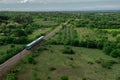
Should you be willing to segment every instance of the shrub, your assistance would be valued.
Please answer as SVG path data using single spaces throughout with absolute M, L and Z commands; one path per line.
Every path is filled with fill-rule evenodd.
M 11 48 L 15 48 L 15 45 L 13 44 L 11 44 Z
M 111 56 L 115 58 L 120 57 L 120 49 L 116 49 L 114 50 L 110 53 L 110 57 Z
M 13 73 L 9 74 L 8 73 L 6 80 L 16 80 L 15 74 L 11 74 Z
M 75 54 L 75 53 L 71 47 L 65 47 L 63 51 L 64 54 Z
M 120 42 L 120 35 L 116 37 L 117 42 Z
M 38 77 L 38 76 L 37 72 L 33 71 L 35 72 L 32 72 L 32 77 L 33 75 L 34 80 L 39 80 Z
M 27 61 L 28 63 L 32 64 L 36 64 L 36 62 L 33 56 L 28 56 Z
M 89 61 L 88 60 L 88 64 L 93 65 L 91 64 L 95 64 L 93 62 Z
M 86 80 L 88 79 L 84 77 L 82 80 Z
M 107 55 L 111 55 L 110 54 L 113 50 L 117 48 L 117 43 L 115 42 L 106 42 L 104 45 L 103 50 Z
M 99 60 L 94 61 L 99 64 L 102 62 Z
M 120 80 L 120 77 L 117 77 L 116 80 Z
M 61 80 L 69 80 L 68 76 L 63 76 L 62 75 Z
M 52 67 L 48 70 L 53 71 L 57 69 L 54 67 Z
M 101 64 L 103 68 L 111 69 L 112 65 L 118 63 L 112 60 L 108 60 L 108 61 L 103 60 L 102 59 Z
M 98 41 L 97 44 L 97 48 L 99 49 L 103 49 L 103 46 L 104 42 L 102 41 Z
M 107 46 L 103 48 L 103 51 L 108 55 L 111 53 L 112 49 L 110 46 Z

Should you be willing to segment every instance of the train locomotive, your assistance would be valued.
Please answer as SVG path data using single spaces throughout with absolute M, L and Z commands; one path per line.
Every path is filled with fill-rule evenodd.
M 44 36 L 42 36 L 38 38 L 30 43 L 26 45 L 26 50 L 29 50 L 36 45 L 41 42 L 44 38 Z

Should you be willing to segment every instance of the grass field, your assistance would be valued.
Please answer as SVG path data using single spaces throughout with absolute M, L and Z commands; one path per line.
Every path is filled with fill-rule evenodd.
M 111 69 L 109 69 L 102 67 L 101 63 L 96 63 L 96 59 L 97 60 L 101 59 L 105 61 L 110 61 L 110 60 L 118 62 L 118 60 L 106 55 L 100 50 L 96 49 L 92 49 L 76 47 L 72 47 L 73 51 L 74 49 L 75 54 L 63 54 L 63 52 L 64 46 L 60 45 L 49 45 L 44 47 L 48 48 L 47 49 L 43 51 L 40 51 L 37 53 L 41 54 L 34 59 L 38 62 L 35 65 L 26 63 L 27 64 L 22 63 L 15 68 L 15 69 L 20 70 L 16 73 L 15 77 L 16 76 L 18 80 L 27 80 L 25 79 L 32 80 L 61 80 L 61 77 L 64 76 L 68 76 L 69 78 L 69 80 L 117 80 L 120 76 L 120 63 L 114 64 Z

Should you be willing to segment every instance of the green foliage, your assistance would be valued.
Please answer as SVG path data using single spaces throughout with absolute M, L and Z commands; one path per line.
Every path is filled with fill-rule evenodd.
M 14 31 L 14 35 L 15 37 L 26 36 L 26 35 L 25 31 L 21 29 L 18 29 Z
M 33 79 L 35 80 L 39 80 L 38 75 L 36 71 L 35 71 L 33 72 L 32 73 Z
M 116 80 L 120 80 L 120 77 L 117 77 Z
M 114 50 L 110 53 L 110 57 L 111 56 L 115 58 L 120 57 L 120 49 L 116 49 Z
M 16 54 L 21 51 L 24 47 L 15 47 L 17 48 L 12 48 L 6 51 L 6 54 L 5 52 L 3 56 L 0 56 L 0 64 L 1 64 Z
M 63 53 L 66 54 L 75 54 L 75 53 L 71 47 L 66 47 L 63 49 Z
M 117 44 L 114 42 L 107 42 L 104 44 L 103 50 L 107 55 L 111 55 L 110 54 L 114 49 L 116 49 Z
M 88 61 L 88 64 L 93 65 L 91 64 L 95 64 L 91 61 Z
M 117 46 L 118 49 L 120 49 L 120 43 L 118 43 Z
M 112 51 L 112 47 L 108 46 L 107 46 L 103 48 L 103 51 L 108 55 L 110 55 L 111 51 Z
M 33 22 L 32 21 L 32 19 L 30 15 L 18 15 L 20 16 L 16 16 L 14 20 L 16 22 L 24 24 L 29 23 Z
M 36 62 L 33 56 L 30 55 L 29 57 L 28 55 L 27 62 L 31 64 L 36 64 Z
M 69 80 L 68 76 L 63 76 L 62 75 L 61 80 Z
M 11 48 L 15 48 L 15 45 L 13 44 L 11 44 Z
M 117 64 L 117 62 L 113 60 L 105 60 L 100 58 L 99 60 L 96 60 L 96 63 L 101 64 L 102 67 L 107 69 L 111 69 L 114 64 Z
M 15 74 L 10 73 L 9 75 L 8 73 L 6 80 L 16 80 Z
M 16 38 L 16 43 L 19 44 L 24 44 L 28 43 L 28 41 L 27 37 L 23 36 L 19 37 L 17 40 Z
M 116 38 L 117 42 L 120 42 L 120 36 L 117 36 Z
M 51 71 L 55 71 L 57 69 L 54 67 L 50 67 L 49 71 L 50 70 Z

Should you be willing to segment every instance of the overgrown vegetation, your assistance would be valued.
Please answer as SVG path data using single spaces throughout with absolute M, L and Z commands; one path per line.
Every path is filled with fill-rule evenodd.
M 119 68 L 120 66 L 120 60 L 119 62 L 120 56 L 120 16 L 119 12 L 113 13 L 100 13 L 68 12 L 39 12 L 27 13 L 29 12 L 23 13 L 12 12 L 6 13 L 7 12 L 3 13 L 0 13 L 0 47 L 11 44 L 10 49 L 6 49 L 6 52 L 1 53 L 0 58 L 0 64 L 4 62 L 6 60 L 13 56 L 20 51 L 16 46 L 16 45 L 20 44 L 25 45 L 35 39 L 42 35 L 46 34 L 57 26 L 64 22 L 68 21 L 68 24 L 62 24 L 62 30 L 59 32 L 48 41 L 46 42 L 44 46 L 42 46 L 37 50 L 35 51 L 23 61 L 20 65 L 7 76 L 7 80 L 22 80 L 26 79 L 33 80 L 67 80 L 71 79 L 82 80 L 107 80 L 105 79 L 112 80 L 119 80 L 120 76 Z M 92 49 L 87 49 L 90 48 Z M 66 75 L 68 76 L 63 76 Z
M 75 54 L 73 55 L 63 54 L 64 46 L 62 45 L 44 45 L 44 48 L 40 48 L 34 52 L 18 65 L 9 73 L 13 74 L 15 74 L 11 76 L 16 78 L 16 80 L 30 79 L 28 80 L 69 80 L 73 79 L 82 80 L 90 80 L 88 79 L 94 80 L 98 80 L 98 78 L 102 80 L 107 80 L 105 79 L 114 80 L 119 79 L 119 74 L 120 76 L 119 69 L 120 65 L 119 64 L 119 60 L 115 58 L 109 57 L 111 56 L 106 55 L 100 50 L 96 49 L 92 49 L 76 47 L 70 47 L 74 50 Z M 28 63 L 28 59 L 29 57 L 31 63 L 31 55 L 33 59 L 38 62 L 36 63 L 38 64 Z M 37 56 L 32 56 L 35 55 L 36 55 L 37 53 Z M 52 53 L 51 51 L 52 49 Z M 45 49 L 46 48 L 48 49 Z M 98 76 L 95 76 L 96 75 Z

